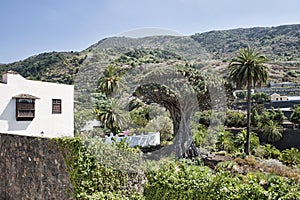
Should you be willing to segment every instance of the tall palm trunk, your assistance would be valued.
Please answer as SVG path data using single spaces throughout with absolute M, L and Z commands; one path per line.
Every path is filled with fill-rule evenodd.
M 255 51 L 255 49 L 249 46 L 244 49 L 239 49 L 238 56 L 231 60 L 229 65 L 230 73 L 230 78 L 236 83 L 238 87 L 242 87 L 247 86 L 247 130 L 245 146 L 245 152 L 248 156 L 250 153 L 250 135 L 251 113 L 251 87 L 257 84 L 262 85 L 260 84 L 265 84 L 268 78 L 268 68 L 263 64 L 267 62 L 266 57 L 262 56 L 260 53 Z
M 245 149 L 245 153 L 248 155 L 250 155 L 250 133 L 251 117 L 251 81 L 250 76 L 248 76 L 249 78 L 248 77 L 247 90 L 247 131 L 246 138 Z

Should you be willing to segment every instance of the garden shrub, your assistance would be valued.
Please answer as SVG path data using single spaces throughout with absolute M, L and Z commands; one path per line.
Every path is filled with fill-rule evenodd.
M 229 153 L 233 152 L 237 149 L 236 148 L 234 144 L 234 135 L 229 131 L 221 130 L 223 131 L 220 131 L 217 143 L 216 144 L 217 150 L 221 151 L 223 150 Z
M 221 151 L 224 150 L 228 152 L 229 153 L 242 153 L 244 150 L 244 145 L 246 141 L 246 130 L 243 130 L 239 132 L 236 134 L 234 134 L 228 131 L 223 130 L 219 130 L 219 135 L 218 140 L 216 144 L 217 150 Z M 255 132 L 251 132 L 250 135 L 250 150 L 252 154 L 256 151 L 255 150 L 260 144 L 259 138 Z
M 264 156 L 266 152 L 264 148 L 264 146 L 260 145 L 254 149 L 254 154 L 252 155 L 256 155 L 255 156 L 260 158 L 264 158 Z
M 228 111 L 227 114 L 226 122 L 226 126 L 231 127 L 245 127 L 246 125 L 246 114 L 242 112 L 236 111 Z
M 276 122 L 272 120 L 270 120 L 261 126 L 262 135 L 264 139 L 268 142 L 271 142 L 272 144 L 277 141 L 279 141 L 282 137 L 282 127 Z
M 295 148 L 290 148 L 292 149 L 287 149 L 282 151 L 281 156 L 279 158 L 281 161 L 288 165 L 296 165 L 300 164 L 300 152 L 299 150 Z
M 273 119 L 275 122 L 282 123 L 286 118 L 282 110 L 279 109 L 275 111 L 275 115 L 274 113 Z
M 197 125 L 193 130 L 192 128 L 193 139 L 197 147 L 200 147 L 204 141 L 205 137 L 207 133 L 207 127 L 205 125 L 201 124 L 197 124 Z
M 231 171 L 236 169 L 237 167 L 236 168 L 237 163 L 233 161 L 223 161 L 225 162 L 220 162 L 216 165 L 215 170 L 218 171 Z
M 201 199 L 201 197 L 206 196 L 204 192 L 209 192 L 202 189 L 209 187 L 207 185 L 212 174 L 208 167 L 201 167 L 197 166 L 189 165 L 179 162 L 169 162 L 159 168 L 159 169 L 154 171 L 150 171 L 145 174 L 147 174 L 148 184 L 145 185 L 144 190 L 144 195 L 146 199 Z
M 143 127 L 147 125 L 150 119 L 149 114 L 149 109 L 146 107 L 139 107 L 141 108 L 133 109 L 134 110 L 130 111 L 130 115 L 131 121 L 136 127 Z
M 161 141 L 172 141 L 173 137 L 174 137 L 173 128 L 173 124 L 171 119 L 167 116 L 158 116 L 156 117 L 150 121 L 144 129 L 148 132 L 159 132 Z
M 280 149 L 279 151 L 276 147 L 272 146 L 274 145 L 267 144 L 263 146 L 264 152 L 263 158 L 270 159 L 278 159 L 281 155 Z
M 297 105 L 293 107 L 293 112 L 290 117 L 290 121 L 294 123 L 294 124 L 298 124 L 299 127 L 300 123 L 300 105 Z
M 195 118 L 197 122 L 206 126 L 209 126 L 211 122 L 211 110 L 207 110 L 207 111 L 200 112 L 196 112 L 195 114 Z
M 251 113 L 251 125 L 255 127 L 259 126 L 258 125 L 259 120 L 260 116 L 258 112 L 257 108 L 253 107 Z
M 270 97 L 267 93 L 263 92 L 259 92 L 251 95 L 251 99 L 255 101 L 256 102 L 261 103 L 270 101 Z
M 252 166 L 252 168 L 262 167 L 253 156 L 246 157 L 245 159 L 237 158 L 233 161 L 229 161 L 218 164 L 215 172 L 202 164 L 201 160 L 181 160 L 167 159 L 159 161 L 160 165 L 155 165 L 141 168 L 142 164 L 140 158 L 140 153 L 139 149 L 129 147 L 125 141 L 113 144 L 105 144 L 98 138 L 60 138 L 55 140 L 64 156 L 72 185 L 75 199 L 92 199 L 96 200 L 105 199 L 147 199 L 151 200 L 162 199 L 229 199 L 300 199 L 300 189 L 298 184 L 292 179 L 284 178 L 271 173 L 280 173 L 288 177 L 292 176 L 299 177 L 294 174 L 288 174 L 283 165 L 274 165 L 268 172 L 271 174 L 265 174 L 260 172 L 243 175 L 239 173 L 231 173 L 229 171 L 238 172 L 235 168 L 243 165 Z M 283 151 L 279 159 L 288 164 L 299 164 L 299 151 L 293 148 L 288 150 Z M 278 150 L 270 145 L 266 145 L 264 149 L 266 153 L 265 157 L 269 158 L 276 157 Z M 263 164 L 268 168 L 270 161 Z M 148 163 L 157 163 L 155 160 Z
M 244 151 L 244 145 L 246 141 L 246 134 L 247 134 L 246 130 L 241 130 L 243 131 L 238 132 L 235 136 L 234 140 L 235 146 L 236 149 L 240 151 Z M 255 152 L 255 150 L 260 144 L 259 138 L 255 132 L 250 132 L 250 151 L 253 155 Z
M 234 175 L 228 172 L 220 170 L 214 173 L 208 167 L 188 165 L 181 162 L 167 162 L 157 170 L 147 172 L 148 183 L 144 187 L 144 198 L 153 200 L 160 199 L 213 199 L 299 199 L 300 195 L 300 191 L 299 187 L 295 181 L 270 174 L 256 173 L 249 173 L 246 175 Z M 223 166 L 227 165 L 231 168 L 231 162 Z
M 76 137 L 74 138 L 61 138 L 55 139 L 64 157 L 67 167 L 67 171 L 73 186 L 74 198 L 77 199 L 99 199 L 102 194 L 114 196 L 126 196 L 128 197 L 137 193 L 141 184 L 139 180 L 143 179 L 142 173 L 139 173 L 139 150 L 137 149 L 129 148 L 124 141 L 118 144 L 118 146 L 110 144 L 106 144 L 99 139 L 101 138 L 82 138 Z
M 258 125 L 256 126 L 261 127 L 265 124 L 270 122 L 271 121 L 275 122 L 279 124 L 283 122 L 286 118 L 284 115 L 284 114 L 280 109 L 275 111 L 273 107 L 271 110 L 262 112 L 262 113 L 259 118 L 258 121 Z
M 97 200 L 130 200 L 141 200 L 146 199 L 141 195 L 143 194 L 132 194 L 130 197 L 126 196 L 123 194 L 115 192 L 97 192 L 91 195 L 82 195 L 82 199 Z

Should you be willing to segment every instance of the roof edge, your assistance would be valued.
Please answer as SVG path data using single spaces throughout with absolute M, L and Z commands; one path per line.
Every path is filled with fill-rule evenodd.
M 12 99 L 39 99 L 41 98 L 28 94 L 18 94 L 20 95 L 13 96 Z

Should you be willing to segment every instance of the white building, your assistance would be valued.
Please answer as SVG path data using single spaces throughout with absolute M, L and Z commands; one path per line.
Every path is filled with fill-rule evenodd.
M 271 95 L 270 96 L 271 101 L 287 101 L 290 99 L 286 96 L 282 96 L 276 93 L 274 93 Z
M 276 93 L 272 93 L 274 94 L 270 95 L 271 101 L 300 101 L 300 96 L 283 96 Z
M 19 135 L 51 137 L 74 136 L 74 102 L 73 98 L 74 94 L 74 88 L 72 85 L 68 85 L 44 82 L 28 80 L 24 78 L 17 73 L 12 71 L 10 71 L 2 75 L 2 83 L 0 83 L 0 133 L 15 134 Z

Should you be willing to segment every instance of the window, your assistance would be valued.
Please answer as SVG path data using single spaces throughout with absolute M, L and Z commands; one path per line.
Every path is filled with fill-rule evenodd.
M 61 99 L 52 99 L 52 114 L 61 114 L 62 113 L 61 104 Z
M 32 121 L 35 116 L 35 99 L 16 99 L 16 117 L 17 121 Z

